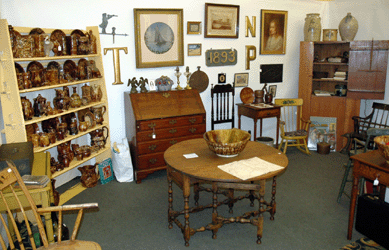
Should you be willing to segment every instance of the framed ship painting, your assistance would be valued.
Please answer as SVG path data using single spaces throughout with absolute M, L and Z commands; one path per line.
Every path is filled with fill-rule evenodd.
M 136 61 L 136 68 L 152 68 L 157 67 L 180 66 L 184 65 L 183 44 L 183 9 L 134 9 L 134 14 Z
M 215 4 L 209 3 L 205 3 L 205 27 L 204 38 L 238 38 L 239 34 L 239 13 L 240 7 L 241 6 L 237 5 Z

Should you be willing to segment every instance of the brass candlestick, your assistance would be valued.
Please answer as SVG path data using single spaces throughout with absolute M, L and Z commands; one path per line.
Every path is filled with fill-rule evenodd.
M 185 89 L 192 89 L 190 86 L 189 81 L 189 77 L 190 79 L 191 73 L 189 72 L 189 68 L 187 65 L 186 69 L 186 73 L 185 71 L 184 76 L 186 76 L 187 80 L 187 87 L 186 85 Z
M 180 90 L 184 89 L 180 86 L 180 82 L 179 79 L 182 74 L 183 73 L 179 72 L 179 67 L 177 66 L 175 70 L 176 71 L 175 75 L 177 78 L 177 87 L 175 89 Z

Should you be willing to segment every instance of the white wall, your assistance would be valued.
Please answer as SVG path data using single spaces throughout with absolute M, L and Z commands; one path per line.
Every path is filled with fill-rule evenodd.
M 277 98 L 286 97 L 297 97 L 298 91 L 298 79 L 299 43 L 303 38 L 303 27 L 306 14 L 314 12 L 324 17 L 329 4 L 312 0 L 284 0 L 264 1 L 252 0 L 235 2 L 231 0 L 215 1 L 180 1 L 176 0 L 168 1 L 147 0 L 143 1 L 131 1 L 117 0 L 113 1 L 93 0 L 85 0 L 81 1 L 69 0 L 59 2 L 50 0 L 3 0 L 1 11 L 2 17 L 8 20 L 9 25 L 18 26 L 67 29 L 83 29 L 87 26 L 97 26 L 101 23 L 102 13 L 119 15 L 109 20 L 107 32 L 111 32 L 112 27 L 116 27 L 116 34 L 126 33 L 130 36 L 115 36 L 115 43 L 110 35 L 100 35 L 102 48 L 117 47 L 128 47 L 128 55 L 120 51 L 121 65 L 121 78 L 125 85 L 112 85 L 114 78 L 112 51 L 103 57 L 105 76 L 109 98 L 109 110 L 111 134 L 111 142 L 119 141 L 125 136 L 123 92 L 128 91 L 127 82 L 129 78 L 136 77 L 136 78 L 145 77 L 151 80 L 167 74 L 175 83 L 174 67 L 169 67 L 146 69 L 136 69 L 135 58 L 133 8 L 182 8 L 184 12 L 184 46 L 185 64 L 179 69 L 182 73 L 188 65 L 192 73 L 199 66 L 208 76 L 211 84 L 217 83 L 217 74 L 222 72 L 227 73 L 227 82 L 233 82 L 234 73 L 249 72 L 249 86 L 254 90 L 263 88 L 259 81 L 259 64 L 284 63 L 284 82 L 277 84 Z M 240 24 L 239 39 L 206 39 L 201 35 L 186 35 L 186 27 L 187 21 L 201 21 L 204 27 L 204 10 L 205 2 L 240 5 Z M 260 27 L 260 9 L 283 10 L 288 11 L 287 43 L 286 55 L 259 55 Z M 238 52 L 238 62 L 236 66 L 216 67 L 206 67 L 204 54 L 206 50 L 211 48 L 216 49 L 235 48 Z M 257 47 L 257 59 L 251 63 L 250 71 L 245 70 L 245 45 L 253 45 Z M 256 37 L 245 37 L 245 16 L 256 16 Z M 264 119 L 263 135 L 275 137 L 276 118 Z M 203 52 L 201 57 L 187 57 L 187 43 L 201 43 Z M 210 129 L 210 84 L 208 89 L 200 94 L 207 112 L 207 129 Z M 253 121 L 243 116 L 242 123 L 242 129 L 253 131 Z M 241 88 L 237 88 L 235 103 L 241 102 L 239 96 Z M 179 82 L 186 83 L 183 75 Z

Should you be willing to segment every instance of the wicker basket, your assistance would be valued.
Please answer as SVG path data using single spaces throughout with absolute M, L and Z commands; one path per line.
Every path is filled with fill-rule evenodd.
M 385 144 L 389 142 L 389 135 L 384 135 L 382 136 L 378 136 L 374 138 L 374 141 L 377 146 L 380 153 L 386 160 L 389 164 L 389 145 L 387 145 Z
M 243 150 L 250 139 L 251 135 L 247 132 L 239 129 L 234 128 L 232 129 L 228 129 L 212 130 L 204 133 L 204 138 L 207 143 L 210 150 L 216 154 L 221 157 L 234 157 L 238 155 Z

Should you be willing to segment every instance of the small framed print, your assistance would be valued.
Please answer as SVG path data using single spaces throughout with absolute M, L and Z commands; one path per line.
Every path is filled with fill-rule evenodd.
M 201 34 L 201 22 L 197 22 L 189 21 L 187 23 L 187 34 Z
M 188 44 L 188 56 L 201 56 L 201 44 Z
M 244 87 L 248 86 L 249 77 L 249 73 L 237 73 L 234 75 L 234 79 L 235 87 Z
M 219 73 L 218 76 L 218 83 L 226 83 L 226 74 L 224 73 Z
M 148 83 L 149 87 L 149 91 L 156 91 L 156 87 L 154 81 L 151 81 Z
M 273 98 L 276 97 L 276 93 L 277 85 L 270 85 L 269 88 L 269 92 L 272 96 Z

